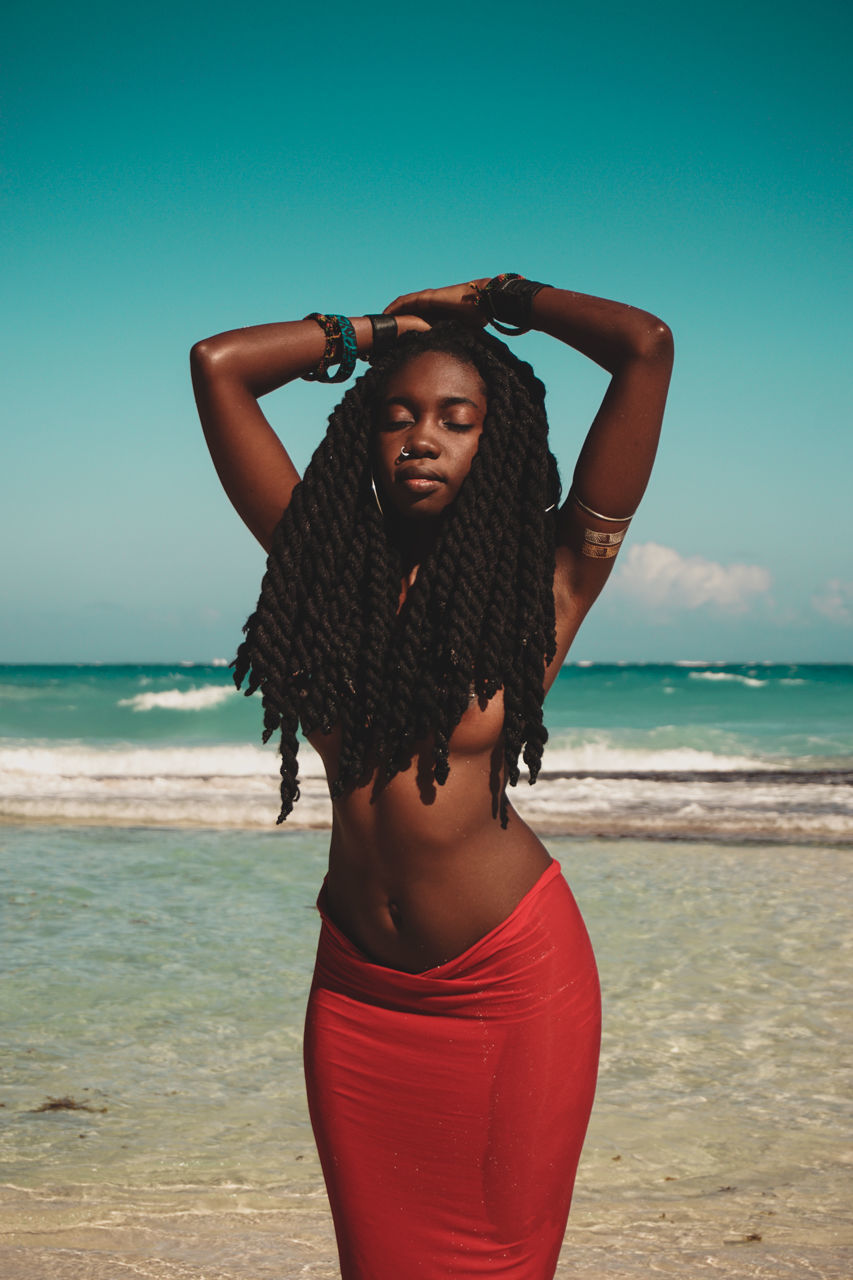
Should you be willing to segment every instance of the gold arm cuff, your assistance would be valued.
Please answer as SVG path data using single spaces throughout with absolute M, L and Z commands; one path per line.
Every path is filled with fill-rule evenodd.
M 619 549 L 619 545 L 602 546 L 584 542 L 581 547 L 581 553 L 590 558 L 610 559 L 615 557 L 618 553 Z
M 596 511 L 583 502 L 572 487 L 569 495 L 572 499 L 581 509 L 594 517 L 607 522 L 619 523 L 620 522 L 629 522 L 637 512 L 634 512 L 626 516 L 608 516 Z
M 618 546 L 623 541 L 626 532 L 625 530 L 614 532 L 605 532 L 584 528 L 583 533 L 585 543 L 601 545 L 602 546 Z

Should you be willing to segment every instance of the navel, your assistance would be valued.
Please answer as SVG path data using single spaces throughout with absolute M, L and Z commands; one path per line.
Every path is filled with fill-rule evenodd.
M 393 925 L 399 932 L 402 922 L 402 912 L 399 904 L 396 900 L 390 899 L 387 905 L 388 912 Z

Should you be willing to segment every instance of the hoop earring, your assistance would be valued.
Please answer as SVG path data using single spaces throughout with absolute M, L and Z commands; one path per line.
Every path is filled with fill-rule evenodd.
M 384 512 L 380 501 L 378 492 L 373 473 L 371 471 L 371 486 L 375 501 L 380 514 L 384 519 Z

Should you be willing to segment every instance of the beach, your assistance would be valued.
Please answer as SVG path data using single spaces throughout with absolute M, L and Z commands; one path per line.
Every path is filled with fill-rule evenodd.
M 338 1276 L 333 1236 L 305 1106 L 301 1074 L 301 1027 L 319 925 L 314 903 L 327 858 L 321 793 L 300 824 L 275 829 L 275 755 L 253 746 L 258 708 L 229 692 L 225 668 L 15 670 L 0 679 L 0 905 L 4 963 L 0 1103 L 0 1273 L 5 1277 L 148 1277 L 152 1280 L 254 1280 Z M 574 670 L 550 715 L 545 781 L 517 792 L 573 888 L 594 941 L 605 999 L 600 1083 L 558 1277 L 827 1277 L 848 1280 L 853 1271 L 853 1216 L 849 1211 L 851 1039 L 849 1003 L 850 799 L 850 670 L 688 667 Z

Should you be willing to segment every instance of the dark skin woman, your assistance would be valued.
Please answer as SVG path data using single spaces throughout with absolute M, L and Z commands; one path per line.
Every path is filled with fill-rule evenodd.
M 329 867 L 322 898 L 325 928 L 377 977 L 437 974 L 504 926 L 554 865 L 545 846 L 509 805 L 504 790 L 516 764 L 504 751 L 511 683 L 474 665 L 458 676 L 453 647 L 443 669 L 472 691 L 441 753 L 442 732 L 425 711 L 403 746 L 384 748 L 381 709 L 362 714 L 355 730 L 342 729 L 338 692 L 300 722 L 325 765 L 334 801 Z M 499 364 L 501 355 L 468 358 L 454 340 L 421 350 L 406 334 L 438 332 L 448 320 L 475 338 L 489 314 L 481 299 L 491 283 L 485 279 L 398 296 L 384 311 L 396 319 L 404 359 L 374 373 L 365 475 L 376 491 L 359 499 L 388 545 L 394 558 L 399 619 L 414 602 L 420 570 L 426 575 L 481 461 L 493 411 L 484 360 Z M 657 445 L 673 360 L 672 334 L 656 316 L 630 306 L 547 286 L 530 296 L 526 323 L 595 361 L 610 374 L 610 383 L 577 459 L 571 490 L 558 509 L 543 516 L 553 573 L 553 611 L 544 610 L 541 692 L 551 687 L 587 612 L 607 581 L 620 538 L 645 491 Z M 478 1185 L 470 1244 L 461 1246 L 457 1228 L 418 1240 L 413 1223 L 432 1194 L 415 1188 L 398 1207 L 409 1223 L 403 1242 L 378 1218 L 355 1243 L 374 1199 L 395 1196 L 401 1179 L 397 1154 L 394 1177 L 377 1168 L 373 1200 L 362 1203 L 337 1168 L 345 1156 L 317 1132 L 330 1099 L 321 1090 L 311 1105 L 336 1223 L 343 1276 L 355 1280 L 378 1280 L 386 1274 L 500 1276 L 536 1280 L 552 1275 L 562 1227 L 544 1254 L 521 1238 L 542 1239 L 541 1203 L 552 1198 L 541 1171 L 525 1171 L 524 1140 L 517 1134 L 459 1178 Z M 266 592 L 288 593 L 286 560 L 303 535 L 282 519 L 301 482 L 292 460 L 258 405 L 259 398 L 319 366 L 327 337 L 314 318 L 226 332 L 196 344 L 190 360 L 198 409 L 215 468 L 238 514 L 271 557 Z M 254 622 L 256 685 L 272 684 L 277 652 L 260 606 Z M 584 1111 L 564 1179 L 570 1189 L 595 1080 L 564 1107 Z M 374 735 L 342 783 L 338 771 L 353 733 Z M 368 316 L 350 319 L 360 355 L 370 354 L 375 332 Z M 312 680 L 289 651 L 277 681 L 305 681 L 308 707 Z M 527 1179 L 539 1187 L 534 1205 L 518 1209 L 517 1186 Z M 482 1139 L 491 1153 L 496 1110 L 491 1099 Z M 504 1189 L 489 1191 L 484 1167 L 501 1169 Z M 329 658 L 335 670 L 360 671 L 357 653 L 350 659 Z M 450 1180 L 445 1198 L 459 1205 L 464 1194 Z M 516 1269 L 504 1270 L 507 1251 L 517 1250 Z M 300 527 L 308 529 L 314 521 L 299 508 Z M 408 670 L 413 681 L 430 651 Z M 514 472 L 511 446 L 502 476 Z M 268 730 L 281 719 L 267 710 Z M 332 1081 L 330 1095 L 350 1088 Z M 383 662 L 396 651 L 392 635 Z M 359 686 L 357 675 L 337 683 Z M 525 637 L 515 646 L 524 661 Z M 384 1242 L 370 1255 L 374 1236 Z M 530 579 L 522 564 L 517 581 Z M 444 1193 L 440 1169 L 434 1184 Z

